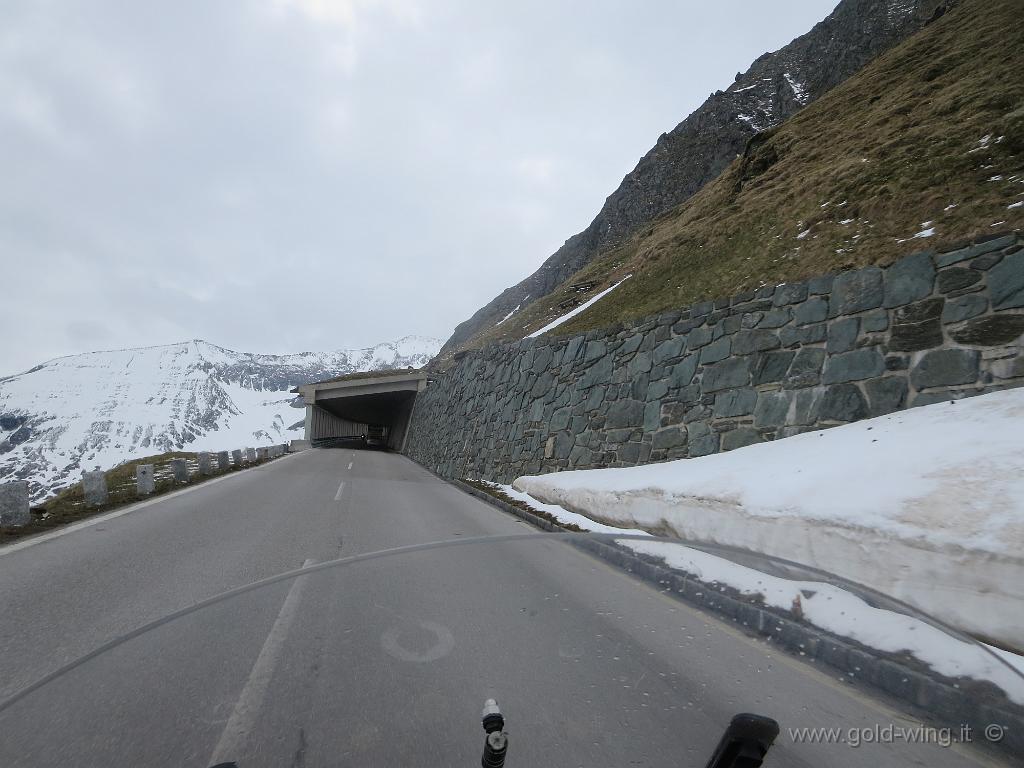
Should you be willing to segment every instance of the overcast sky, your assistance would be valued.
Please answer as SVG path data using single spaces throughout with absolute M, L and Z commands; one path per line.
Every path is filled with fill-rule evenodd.
M 779 48 L 829 13 L 836 0 L 716 0 L 557 2 L 553 0 L 195 0 L 4 0 L 0 13 L 0 374 L 17 372 L 57 355 L 202 338 L 237 350 L 276 353 L 364 346 L 414 333 L 446 338 L 457 323 L 533 270 L 567 238 L 587 226 L 607 196 L 663 131 L 669 130 L 761 53 Z

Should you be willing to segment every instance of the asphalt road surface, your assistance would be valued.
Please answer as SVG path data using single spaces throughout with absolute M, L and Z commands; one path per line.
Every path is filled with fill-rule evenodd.
M 483 739 L 478 717 L 485 697 L 496 697 L 508 720 L 510 766 L 703 766 L 732 715 L 747 710 L 776 718 L 783 729 L 765 766 L 1002 765 L 970 745 L 848 743 L 867 740 L 887 727 L 913 733 L 920 723 L 888 703 L 683 604 L 558 540 L 463 542 L 474 537 L 523 535 L 534 529 L 458 490 L 399 455 L 337 449 L 296 454 L 39 542 L 24 542 L 0 551 L 0 698 L 7 697 L 63 665 L 149 622 L 228 590 L 307 564 L 435 541 L 458 540 L 459 544 L 370 559 L 276 583 L 174 620 L 91 660 L 0 712 L 0 766 L 204 766 L 236 760 L 241 768 L 268 766 L 478 765 Z M 789 728 L 835 728 L 842 743 L 796 743 Z

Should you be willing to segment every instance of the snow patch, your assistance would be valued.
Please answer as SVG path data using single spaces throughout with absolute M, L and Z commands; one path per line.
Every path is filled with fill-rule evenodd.
M 677 537 L 738 547 L 816 566 L 900 599 L 964 631 L 993 638 L 1011 648 L 1020 648 L 1024 627 L 1024 389 L 1012 389 L 929 406 L 709 456 L 621 469 L 586 470 L 517 478 L 513 486 L 539 499 L 616 524 L 672 530 Z
M 521 304 L 519 304 L 511 311 L 494 325 L 499 326 L 509 319 L 513 315 L 521 308 Z
M 584 311 L 624 282 L 632 276 L 631 274 L 624 277 L 624 278 L 610 287 L 600 292 L 583 304 L 575 308 L 566 314 L 551 322 L 542 328 L 530 334 L 525 338 L 535 338 L 555 328 Z

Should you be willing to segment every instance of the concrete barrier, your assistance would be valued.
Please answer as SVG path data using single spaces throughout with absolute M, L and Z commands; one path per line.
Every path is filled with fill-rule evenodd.
M 261 461 L 265 460 L 269 458 L 269 449 L 266 447 L 261 447 L 256 449 L 257 459 Z
M 256 461 L 257 456 L 256 449 L 251 447 L 245 449 L 247 463 L 252 463 Z
M 147 495 L 153 493 L 155 489 L 154 464 L 140 464 L 136 466 L 136 475 L 137 491 L 138 495 Z
M 311 444 L 309 440 L 301 439 L 302 440 L 297 439 L 295 440 L 291 440 L 289 446 L 289 452 L 297 452 L 309 449 L 311 448 Z
M 83 471 L 82 480 L 83 490 L 86 506 L 97 506 L 107 503 L 109 497 L 105 473 L 101 470 Z
M 212 455 L 207 452 L 202 452 L 197 455 L 198 457 L 199 472 L 201 475 L 208 476 L 213 474 Z
M 0 484 L 0 526 L 15 527 L 22 527 L 31 521 L 29 502 L 29 487 L 27 481 L 14 481 Z
M 228 451 L 222 451 L 217 453 L 217 461 L 218 469 L 222 471 L 230 469 L 230 457 Z
M 170 461 L 173 479 L 175 483 L 187 483 L 189 479 L 189 470 L 187 461 L 181 458 L 177 458 Z
M 242 451 L 237 449 L 236 449 L 231 451 L 231 459 L 232 463 L 236 468 L 241 466 L 243 460 L 242 457 Z

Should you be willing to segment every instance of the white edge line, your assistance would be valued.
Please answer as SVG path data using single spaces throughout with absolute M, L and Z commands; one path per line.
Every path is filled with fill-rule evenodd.
M 168 501 L 186 493 L 206 488 L 220 482 L 266 466 L 266 463 L 240 470 L 193 485 L 184 487 L 180 489 L 100 515 L 91 517 L 47 533 L 41 534 L 0 547 L 0 557 L 92 526 L 142 509 L 155 504 Z M 301 451 L 277 459 L 301 455 Z
M 207 763 L 214 765 L 239 758 L 245 740 L 252 732 L 263 703 L 276 666 L 289 631 L 296 615 L 302 588 L 308 577 L 300 576 L 295 579 L 269 632 L 217 743 Z M 303 564 L 303 569 L 315 563 L 314 559 L 307 559 Z
M 338 488 L 337 492 L 334 498 L 335 501 L 340 501 L 344 489 L 345 481 L 341 481 Z

